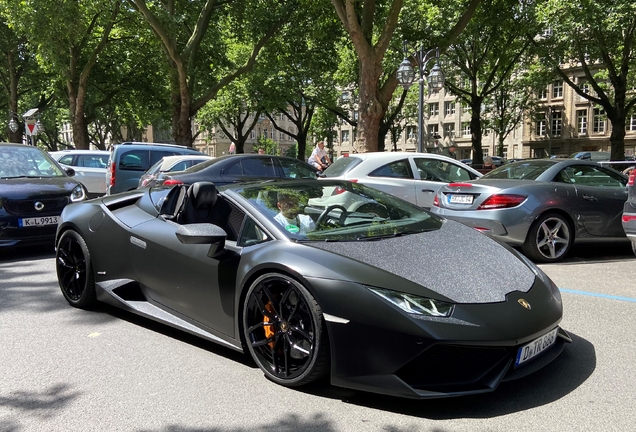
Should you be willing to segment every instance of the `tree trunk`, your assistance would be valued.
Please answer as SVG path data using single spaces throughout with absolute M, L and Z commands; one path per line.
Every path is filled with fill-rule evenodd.
M 375 152 L 379 151 L 379 144 L 378 140 L 382 118 L 388 107 L 388 104 L 383 104 L 380 99 L 378 80 L 382 72 L 381 65 L 377 65 L 375 60 L 371 57 L 360 56 L 360 89 L 358 130 L 357 138 L 354 146 L 358 152 Z
M 471 141 L 473 149 L 473 166 L 481 166 L 483 163 L 482 136 L 480 112 L 482 100 L 481 98 L 473 98 L 471 102 L 471 119 L 470 123 L 471 129 Z

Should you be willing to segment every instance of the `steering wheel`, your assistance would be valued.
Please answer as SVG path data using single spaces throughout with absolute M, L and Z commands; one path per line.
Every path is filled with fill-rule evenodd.
M 320 226 L 324 224 L 329 216 L 330 212 L 336 209 L 341 209 L 342 213 L 339 220 L 341 220 L 343 215 L 347 213 L 347 209 L 341 205 L 337 204 L 329 206 L 319 215 L 319 216 L 316 221 L 316 226 Z

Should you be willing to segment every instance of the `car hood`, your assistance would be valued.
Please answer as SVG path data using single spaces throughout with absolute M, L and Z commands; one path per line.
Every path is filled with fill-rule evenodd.
M 528 292 L 535 281 L 535 273 L 512 252 L 491 238 L 457 222 L 446 220 L 439 230 L 423 233 L 374 241 L 311 243 L 313 247 L 341 255 L 343 260 L 352 260 L 372 266 L 433 291 L 457 303 L 489 303 L 506 301 L 506 294 L 515 291 Z M 387 281 L 367 266 L 367 271 L 354 264 L 351 268 L 357 282 L 374 286 L 378 286 L 380 280 Z M 381 287 L 401 291 L 405 291 L 397 279 L 394 285 Z M 427 295 L 423 290 L 412 294 Z
M 45 197 L 49 198 L 61 196 L 68 196 L 73 189 L 79 184 L 76 180 L 70 177 L 65 176 L 63 177 L 49 177 L 27 178 L 4 179 L 0 180 L 0 197 L 7 199 L 35 199 L 39 197 Z

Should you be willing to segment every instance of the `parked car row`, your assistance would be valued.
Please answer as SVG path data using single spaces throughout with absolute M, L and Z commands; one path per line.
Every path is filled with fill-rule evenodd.
M 627 199 L 627 177 L 611 169 L 599 165 L 586 155 L 573 155 L 567 159 L 529 159 L 505 164 L 485 175 L 459 161 L 438 154 L 384 152 L 353 154 L 339 158 L 319 176 L 319 180 L 345 180 L 373 187 L 447 218 L 457 220 L 512 246 L 521 248 L 526 255 L 538 262 L 553 262 L 563 259 L 574 244 L 627 240 L 625 234 L 633 225 L 634 206 Z M 233 183 L 279 179 L 315 179 L 318 175 L 312 166 L 296 159 L 277 156 L 249 154 L 231 155 L 213 158 L 189 148 L 170 144 L 136 143 L 122 143 L 110 151 L 65 150 L 50 153 L 68 173 L 72 171 L 75 179 L 84 185 L 84 193 L 87 198 L 145 187 L 187 185 L 207 180 L 219 186 Z M 346 202 L 346 196 L 340 196 L 340 201 Z

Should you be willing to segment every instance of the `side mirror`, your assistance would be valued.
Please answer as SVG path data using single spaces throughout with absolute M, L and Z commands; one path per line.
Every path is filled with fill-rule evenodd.
M 74 177 L 76 173 L 74 169 L 70 167 L 65 167 L 64 169 L 67 174 L 68 175 L 72 177 L 73 175 Z
M 208 252 L 207 256 L 211 258 L 215 258 L 223 253 L 225 249 L 225 241 L 227 237 L 227 233 L 220 227 L 207 223 L 199 223 L 193 224 L 182 225 L 177 228 L 176 235 L 180 242 L 184 244 L 210 244 L 210 248 Z

